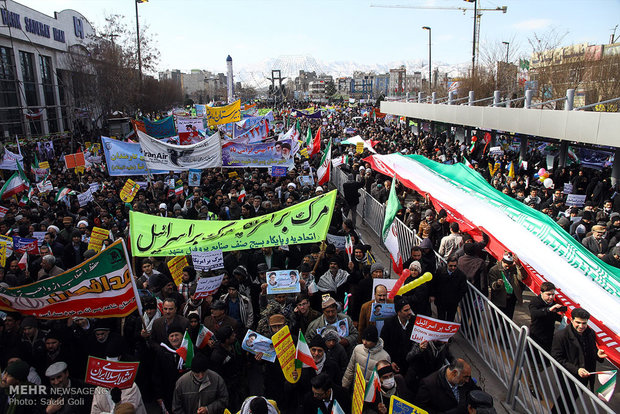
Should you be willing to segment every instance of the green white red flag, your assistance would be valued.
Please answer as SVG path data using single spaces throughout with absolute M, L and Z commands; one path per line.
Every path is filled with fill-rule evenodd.
M 376 367 L 375 367 L 367 385 L 366 388 L 364 400 L 366 402 L 375 402 L 377 397 L 377 392 L 379 392 L 381 385 L 378 373 Z
M 201 323 L 200 328 L 200 329 L 197 336 L 196 343 L 197 348 L 201 349 L 205 347 L 208 343 L 213 334 L 210 330 L 203 325 Z
M 617 370 L 611 370 L 607 371 L 597 372 L 597 377 L 601 385 L 596 391 L 596 395 L 601 399 L 607 402 L 609 402 L 614 392 L 616 383 L 617 375 Z
M 317 367 L 310 352 L 310 350 L 305 338 L 301 330 L 299 332 L 295 359 L 300 362 L 301 362 L 303 367 L 313 367 L 316 371 Z
M 194 347 L 192 342 L 188 331 L 186 331 L 183 338 L 181 345 L 175 352 L 180 356 L 183 361 L 183 367 L 187 369 L 191 368 L 191 363 L 193 359 L 194 355 Z
M 398 228 L 394 221 L 397 213 L 402 207 L 396 194 L 396 181 L 394 177 L 391 187 L 389 196 L 387 201 L 383 226 L 382 231 L 382 238 L 385 245 L 390 254 L 394 271 L 398 274 L 402 273 L 403 267 L 403 263 L 398 240 Z
M 321 127 L 319 127 L 310 147 L 309 146 L 308 152 L 310 156 L 312 156 L 319 153 L 320 152 L 321 134 Z
M 329 180 L 332 166 L 331 165 L 331 149 L 332 143 L 331 139 L 330 139 L 322 157 L 320 166 L 317 170 L 318 181 L 318 185 L 322 185 L 326 184 Z

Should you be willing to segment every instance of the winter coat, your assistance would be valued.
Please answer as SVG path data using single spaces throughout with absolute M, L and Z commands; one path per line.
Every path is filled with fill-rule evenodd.
M 240 311 L 241 320 L 244 326 L 249 329 L 253 326 L 254 321 L 254 317 L 253 308 L 250 299 L 246 296 L 239 293 L 238 295 L 238 299 L 240 303 L 239 307 Z M 224 302 L 228 305 L 229 297 L 228 292 L 220 297 L 220 300 Z
M 342 381 L 342 386 L 345 388 L 349 388 L 354 379 L 356 370 L 356 364 L 360 365 L 366 381 L 370 379 L 374 368 L 379 360 L 384 360 L 391 361 L 391 357 L 383 348 L 383 339 L 379 338 L 379 340 L 374 347 L 368 349 L 362 344 L 357 345 L 354 349 L 350 359 Z
M 222 414 L 228 403 L 228 392 L 224 381 L 220 375 L 208 369 L 205 374 L 206 378 L 200 383 L 195 380 L 191 372 L 186 373 L 178 379 L 174 390 L 172 408 L 172 413 L 176 414 L 193 413 L 197 412 L 199 407 L 206 407 L 209 414 Z

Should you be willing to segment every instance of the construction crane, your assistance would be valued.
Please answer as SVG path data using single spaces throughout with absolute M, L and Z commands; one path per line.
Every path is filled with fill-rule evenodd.
M 370 7 L 381 8 L 391 8 L 414 9 L 446 10 L 460 10 L 464 14 L 468 11 L 473 11 L 475 15 L 474 24 L 472 55 L 472 71 L 475 71 L 476 64 L 479 54 L 479 47 L 480 23 L 482 12 L 491 11 L 500 11 L 505 14 L 507 11 L 507 6 L 503 6 L 490 9 L 478 8 L 478 0 L 464 0 L 467 2 L 474 3 L 474 8 L 456 7 L 428 6 L 391 5 L 383 5 L 371 4 Z

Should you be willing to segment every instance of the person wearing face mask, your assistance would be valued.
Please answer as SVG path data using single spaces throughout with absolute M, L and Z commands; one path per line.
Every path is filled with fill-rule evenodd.
M 199 353 L 194 356 L 191 365 L 191 371 L 184 374 L 179 378 L 174 389 L 172 405 L 172 412 L 176 413 L 178 412 L 204 414 L 223 414 L 224 410 L 228 404 L 228 394 L 225 383 L 221 376 L 208 368 L 209 362 L 206 356 Z
M 444 413 L 467 413 L 467 397 L 470 391 L 480 388 L 475 385 L 471 379 L 471 367 L 467 362 L 462 359 L 456 359 L 449 365 L 443 367 L 422 380 L 413 403 L 423 409 L 429 412 L 434 413 L 440 412 Z
M 363 412 L 365 414 L 387 414 L 390 403 L 390 397 L 396 396 L 410 402 L 413 397 L 409 388 L 408 388 L 402 375 L 395 373 L 389 361 L 385 360 L 377 362 L 376 367 L 381 386 L 378 390 L 379 394 L 376 397 L 374 403 L 365 402 Z

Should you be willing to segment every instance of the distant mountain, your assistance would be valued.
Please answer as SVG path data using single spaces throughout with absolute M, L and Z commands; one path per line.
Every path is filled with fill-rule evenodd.
M 235 81 L 239 81 L 248 86 L 262 88 L 269 85 L 272 69 L 281 69 L 281 76 L 288 78 L 285 82 L 298 76 L 300 70 L 311 72 L 315 71 L 318 75 L 323 73 L 331 75 L 335 78 L 352 76 L 355 71 L 367 72 L 374 72 L 378 74 L 389 73 L 389 70 L 405 65 L 408 73 L 417 71 L 422 72 L 423 78 L 428 72 L 428 64 L 426 60 L 405 60 L 371 64 L 362 64 L 351 61 L 341 61 L 325 62 L 317 61 L 310 56 L 281 56 L 275 59 L 269 59 L 235 70 Z M 452 64 L 441 62 L 432 62 L 433 72 L 437 67 L 440 73 L 446 73 L 450 76 L 455 76 L 467 72 L 468 63 Z

